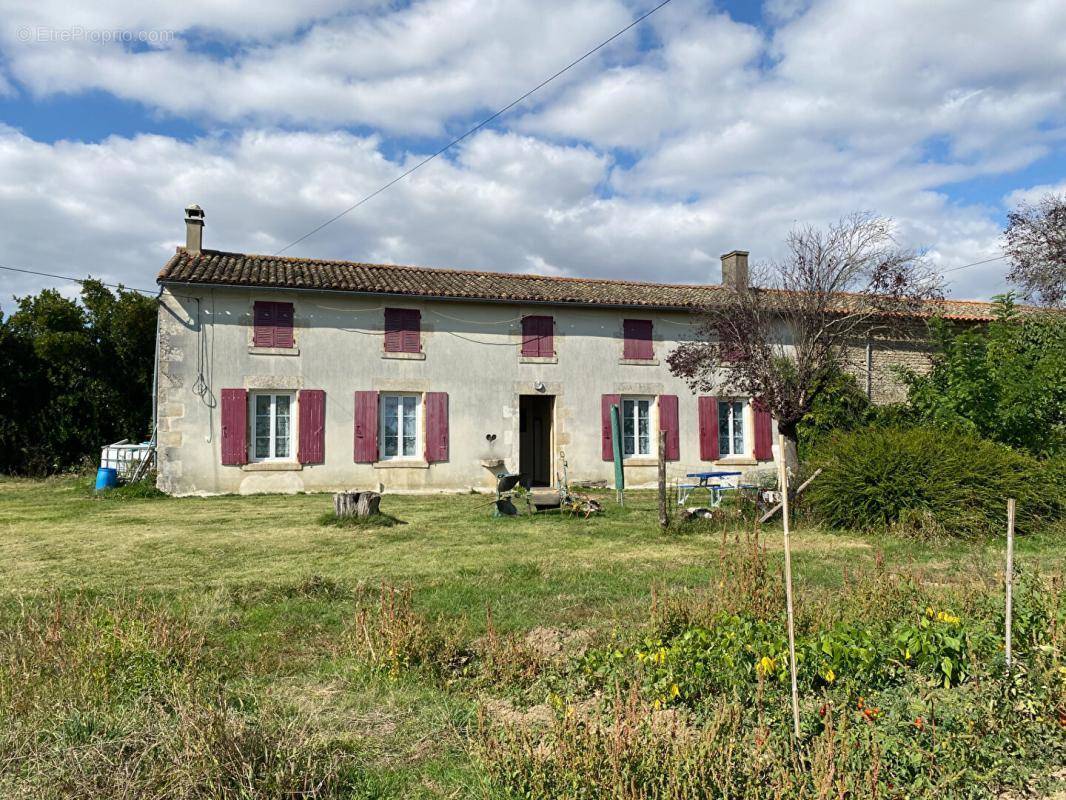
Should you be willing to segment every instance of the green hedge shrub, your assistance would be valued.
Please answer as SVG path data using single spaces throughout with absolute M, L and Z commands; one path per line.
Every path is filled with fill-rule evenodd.
M 933 539 L 939 536 L 973 537 L 1004 532 L 1006 498 L 1017 499 L 1017 530 L 1024 532 L 1061 517 L 1066 503 L 1063 466 L 1056 460 L 1044 462 L 1006 447 L 965 434 L 921 428 L 867 428 L 835 435 L 824 441 L 811 460 L 824 471 L 810 487 L 806 499 L 819 519 L 831 527 L 861 530 L 891 530 Z

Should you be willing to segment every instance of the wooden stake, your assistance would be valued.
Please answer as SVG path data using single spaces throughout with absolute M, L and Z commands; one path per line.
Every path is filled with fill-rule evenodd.
M 1007 501 L 1007 537 L 1005 587 L 1005 661 L 1007 670 L 1011 670 L 1012 664 L 1012 600 L 1013 568 L 1014 534 L 1016 501 L 1010 497 Z
M 666 486 L 666 461 L 665 457 L 666 443 L 666 432 L 660 430 L 658 444 L 658 506 L 659 524 L 661 529 L 665 529 L 668 525 Z
M 795 736 L 798 743 L 800 735 L 800 723 L 795 645 L 792 580 L 790 548 L 790 518 L 788 498 L 788 484 L 787 469 L 785 465 L 785 443 L 783 434 L 778 434 L 779 452 L 779 482 L 782 495 L 783 523 L 787 624 L 789 651 L 793 719 Z

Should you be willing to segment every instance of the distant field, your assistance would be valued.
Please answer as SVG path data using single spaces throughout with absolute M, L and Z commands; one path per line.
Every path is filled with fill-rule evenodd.
M 381 509 L 404 523 L 391 528 L 356 530 L 321 526 L 317 517 L 332 507 L 329 495 L 194 498 L 96 499 L 83 479 L 28 480 L 0 478 L 0 607 L 9 621 L 21 614 L 20 603 L 42 605 L 81 597 L 106 605 L 148 602 L 203 632 L 206 650 L 231 685 L 286 707 L 310 722 L 314 741 L 341 745 L 361 763 L 363 796 L 461 797 L 488 790 L 470 758 L 468 740 L 481 698 L 493 694 L 491 684 L 450 690 L 416 675 L 386 676 L 360 667 L 337 650 L 350 634 L 359 599 L 385 585 L 411 588 L 412 610 L 466 640 L 540 627 L 605 632 L 645 623 L 655 596 L 717 585 L 723 552 L 742 547 L 742 531 L 662 533 L 656 528 L 654 496 L 630 492 L 624 510 L 605 497 L 606 515 L 585 521 L 552 515 L 493 520 L 485 497 L 473 495 L 385 496 Z M 961 573 L 995 585 L 1001 572 L 1001 543 L 927 545 L 897 539 L 828 533 L 800 526 L 794 537 L 794 569 L 801 598 L 824 603 L 852 572 L 874 569 L 877 563 L 935 585 L 952 584 Z M 1016 558 L 1022 569 L 1061 572 L 1066 561 L 1066 535 L 1058 531 L 1019 540 Z M 780 529 L 764 529 L 772 565 L 780 562 Z

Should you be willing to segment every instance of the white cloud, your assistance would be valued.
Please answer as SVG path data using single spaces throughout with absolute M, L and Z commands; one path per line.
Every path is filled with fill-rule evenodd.
M 335 0 L 321 0 L 301 18 L 293 14 L 261 21 L 251 7 L 236 6 L 220 22 L 199 6 L 176 18 L 133 15 L 139 29 L 176 25 L 183 36 L 138 52 L 119 43 L 19 41 L 19 31 L 53 24 L 62 16 L 50 6 L 41 13 L 33 5 L 17 4 L 3 24 L 2 34 L 13 77 L 37 96 L 97 89 L 168 112 L 230 123 L 249 121 L 305 126 L 364 125 L 396 132 L 438 135 L 450 118 L 481 114 L 504 105 L 631 20 L 621 0 L 593 0 L 577 5 L 557 0 L 442 0 L 317 19 L 315 12 L 335 10 Z M 238 38 L 225 59 L 194 46 L 199 26 L 222 25 L 222 32 L 240 36 L 239 20 L 247 18 L 251 35 L 305 25 L 295 36 L 264 39 Z M 85 23 L 85 27 L 116 25 L 119 15 Z
M 778 255 L 785 231 L 796 222 L 824 223 L 857 209 L 892 215 L 904 243 L 924 247 L 944 269 L 998 254 L 1001 198 L 978 204 L 952 200 L 952 186 L 980 177 L 1009 174 L 1060 148 L 1066 131 L 1065 4 L 1041 0 L 1015 4 L 771 0 L 762 9 L 773 29 L 762 31 L 709 6 L 673 4 L 648 21 L 641 51 L 634 32 L 504 119 L 512 132 L 483 132 L 293 250 L 293 254 L 506 270 L 690 281 L 716 280 L 718 253 L 742 246 L 759 259 Z M 195 35 L 145 52 L 87 43 L 18 45 L 11 26 L 73 24 L 59 0 L 10 5 L 0 38 L 8 73 L 37 96 L 96 89 L 145 103 L 150 109 L 230 126 L 230 134 L 184 142 L 164 137 L 112 138 L 98 144 L 37 143 L 9 129 L 0 134 L 0 215 L 0 261 L 80 274 L 90 269 L 143 286 L 182 238 L 181 207 L 195 200 L 208 210 L 207 242 L 220 248 L 272 252 L 415 164 L 430 146 L 397 158 L 394 136 L 451 133 L 506 102 L 629 21 L 635 11 L 620 0 L 596 0 L 576 5 L 554 0 L 427 0 L 404 6 L 324 0 L 261 10 L 259 5 L 92 3 L 76 21 L 85 26 L 182 30 Z M 954 296 L 987 296 L 1004 288 L 1000 262 L 950 273 Z M 189 44 L 207 35 L 227 46 L 225 58 Z M 329 131 L 336 125 L 366 125 L 372 136 Z

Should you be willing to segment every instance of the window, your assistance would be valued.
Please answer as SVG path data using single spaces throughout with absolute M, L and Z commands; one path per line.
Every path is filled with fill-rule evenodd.
M 293 324 L 294 312 L 292 303 L 259 301 L 254 303 L 253 314 L 253 346 L 265 348 L 284 349 L 293 349 L 295 345 L 293 334 Z
M 626 319 L 623 322 L 623 333 L 624 337 L 623 350 L 623 359 L 648 360 L 654 359 L 653 330 L 653 324 L 651 320 Z
M 251 399 L 253 422 L 253 431 L 251 460 L 256 461 L 281 460 L 293 460 L 292 433 L 292 416 L 294 401 L 293 394 L 252 393 Z
M 380 451 L 382 460 L 419 457 L 420 450 L 419 443 L 421 430 L 420 417 L 420 396 L 411 394 L 398 395 L 394 394 L 382 394 L 380 402 Z
M 719 400 L 717 404 L 718 410 L 718 430 L 719 452 L 721 457 L 746 455 L 746 451 L 744 427 L 744 403 L 740 401 L 726 400 Z
M 622 424 L 623 458 L 651 456 L 651 398 L 624 398 L 622 402 Z
M 528 357 L 550 358 L 555 355 L 553 337 L 553 318 L 549 316 L 527 316 L 522 318 L 522 339 L 521 356 Z
M 384 346 L 385 352 L 394 353 L 412 353 L 416 354 L 421 352 L 420 339 L 420 312 L 416 309 L 408 309 L 386 308 L 384 314 Z

